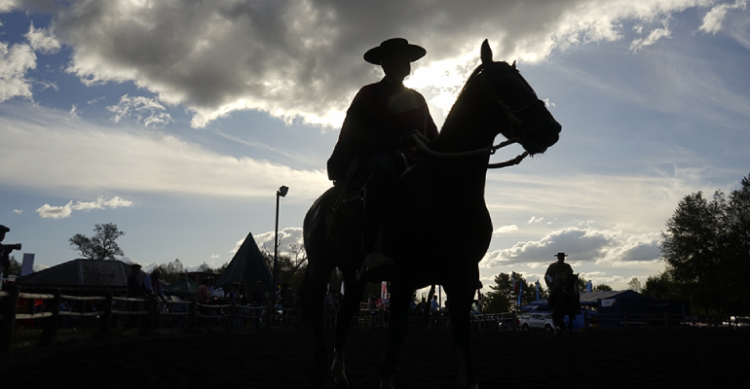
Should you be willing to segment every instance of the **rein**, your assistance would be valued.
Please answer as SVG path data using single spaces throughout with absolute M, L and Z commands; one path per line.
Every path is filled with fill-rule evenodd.
M 519 138 L 515 137 L 496 145 L 491 145 L 480 149 L 463 152 L 447 153 L 434 151 L 426 144 L 429 142 L 422 134 L 414 133 L 412 138 L 419 149 L 427 155 L 438 158 L 462 158 L 478 156 L 493 155 L 499 149 L 519 142 Z M 518 118 L 517 114 L 533 106 L 540 104 L 544 104 L 544 101 L 538 99 L 514 111 L 494 93 L 490 89 L 486 82 L 482 82 L 482 88 L 491 100 L 501 108 L 506 119 L 512 128 L 517 127 L 521 128 L 525 125 L 522 120 Z M 530 154 L 527 150 L 514 158 L 504 162 L 488 164 L 487 169 L 500 168 L 517 165 Z M 483 81 L 485 74 L 483 71 L 481 77 Z
M 494 145 L 479 149 L 465 152 L 447 153 L 434 151 L 426 144 L 427 140 L 423 135 L 416 133 L 412 134 L 412 138 L 419 149 L 427 155 L 438 158 L 462 158 L 479 156 L 492 155 L 499 149 L 513 144 L 518 143 L 518 139 L 514 138 L 503 142 L 497 145 Z M 523 159 L 529 155 L 528 151 L 525 152 L 510 160 L 500 163 L 488 164 L 488 168 L 500 168 L 519 164 Z

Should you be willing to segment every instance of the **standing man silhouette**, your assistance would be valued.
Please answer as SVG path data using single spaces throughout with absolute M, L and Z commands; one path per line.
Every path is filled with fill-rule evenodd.
M 404 86 L 402 80 L 411 73 L 411 63 L 426 55 L 426 50 L 400 37 L 383 41 L 380 46 L 371 49 L 363 55 L 367 62 L 382 66 L 385 76 L 380 82 L 365 86 L 359 91 L 347 112 L 338 141 L 327 164 L 329 178 L 338 184 L 346 180 L 351 163 L 358 163 L 358 172 L 364 176 L 364 213 L 362 231 L 361 263 L 359 277 L 377 277 L 389 273 L 394 262 L 382 252 L 378 241 L 383 217 L 393 184 L 407 165 L 421 159 L 413 144 L 410 134 L 419 133 L 429 140 L 437 139 L 438 131 L 431 117 L 424 97 L 419 93 Z
M 567 255 L 561 252 L 557 254 L 557 261 L 549 265 L 544 278 L 550 293 L 548 302 L 553 315 L 562 291 L 563 281 L 566 275 L 573 275 L 573 271 L 571 266 L 564 262 Z

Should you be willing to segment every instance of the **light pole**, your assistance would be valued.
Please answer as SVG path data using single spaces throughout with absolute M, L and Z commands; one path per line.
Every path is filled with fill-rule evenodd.
M 285 197 L 288 192 L 289 188 L 285 186 L 281 186 L 276 194 L 276 203 L 275 226 L 274 252 L 273 271 L 273 282 L 269 305 L 268 324 L 269 328 L 270 328 L 273 316 L 273 312 L 275 311 L 275 295 L 277 287 L 277 274 L 278 244 L 278 231 L 279 209 L 279 197 Z

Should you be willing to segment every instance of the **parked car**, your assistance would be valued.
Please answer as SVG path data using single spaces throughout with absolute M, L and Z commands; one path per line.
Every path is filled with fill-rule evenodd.
M 533 313 L 529 314 L 522 314 L 519 318 L 519 325 L 521 329 L 525 331 L 536 330 L 544 330 L 550 332 L 554 331 L 554 325 L 552 316 L 550 314 L 542 313 Z

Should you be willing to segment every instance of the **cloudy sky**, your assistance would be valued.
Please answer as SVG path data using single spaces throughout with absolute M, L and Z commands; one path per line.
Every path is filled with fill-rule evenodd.
M 198 2 L 133 0 L 86 1 L 0 0 L 0 223 L 12 228 L 5 243 L 21 242 L 40 266 L 51 266 L 78 257 L 67 241 L 76 233 L 91 235 L 96 223 L 115 223 L 127 234 L 118 240 L 128 260 L 150 265 L 178 259 L 190 266 L 229 262 L 240 241 L 251 231 L 260 245 L 272 250 L 276 189 L 283 184 L 291 188 L 280 204 L 281 250 L 300 240 L 303 216 L 314 200 L 330 185 L 324 169 L 349 103 L 361 86 L 380 80 L 383 71 L 361 59 L 364 51 L 395 35 L 426 47 L 427 56 L 415 63 L 406 84 L 424 94 L 436 123 L 440 126 L 467 76 L 478 65 L 480 42 L 488 38 L 498 60 L 517 61 L 522 73 L 564 128 L 559 143 L 543 154 L 512 168 L 489 172 L 486 197 L 496 231 L 480 272 L 486 284 L 499 272 L 518 271 L 534 282 L 561 251 L 569 254 L 568 261 L 588 279 L 624 290 L 631 277 L 645 278 L 664 269 L 658 251 L 660 232 L 681 198 L 696 191 L 734 190 L 750 171 L 750 76 L 750 11 L 746 0 L 692 0 L 386 1 L 372 2 L 320 0 Z M 511 148 L 497 161 L 520 153 Z

